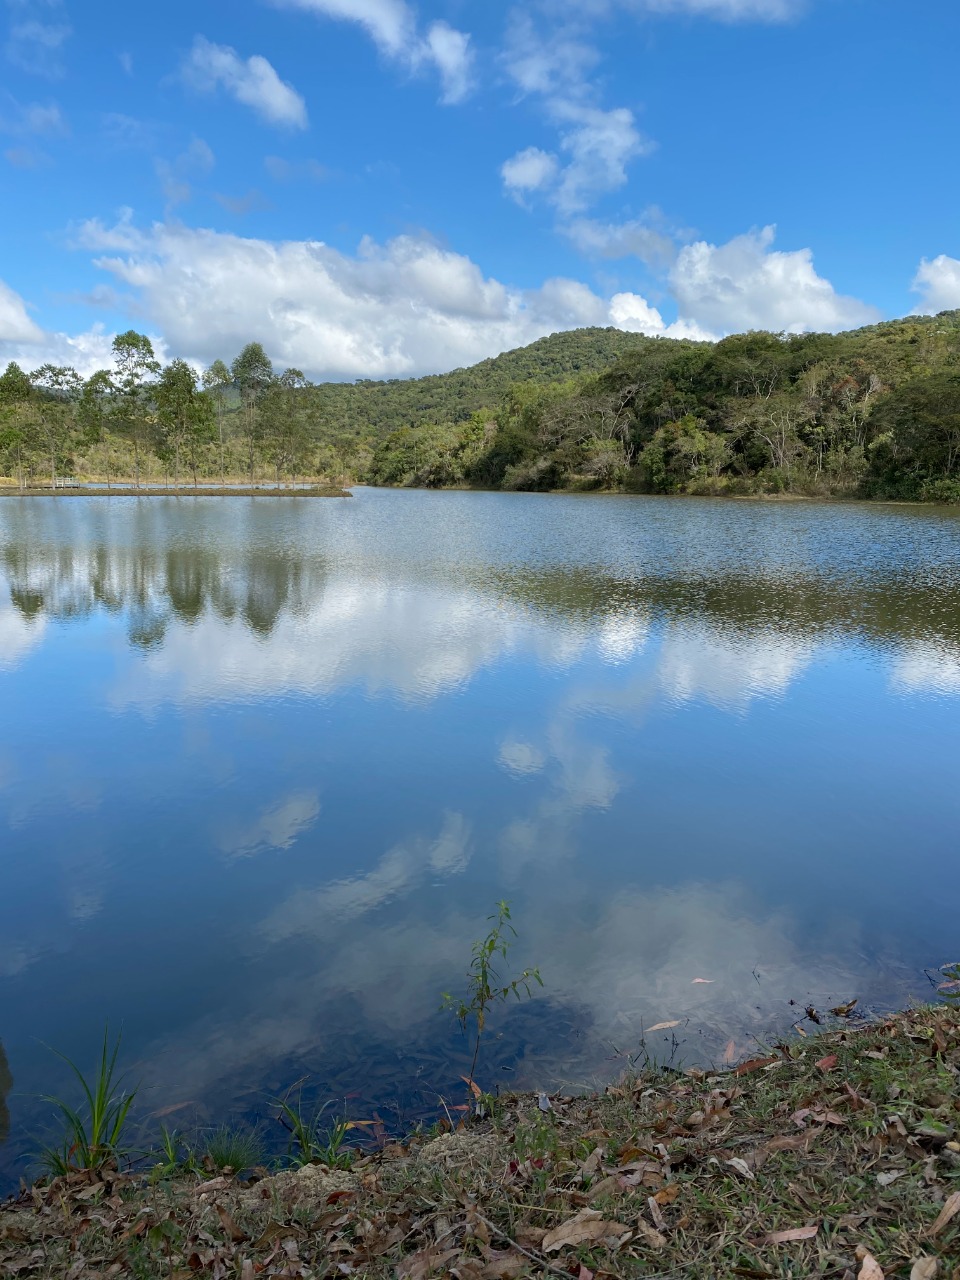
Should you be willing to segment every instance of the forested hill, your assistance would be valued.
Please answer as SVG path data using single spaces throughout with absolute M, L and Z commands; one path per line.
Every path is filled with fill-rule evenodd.
M 734 335 L 713 343 L 622 335 L 627 348 L 606 368 L 558 382 L 517 378 L 500 401 L 464 422 L 463 411 L 412 427 L 403 422 L 378 445 L 367 475 L 376 484 L 434 486 L 467 485 L 509 489 L 624 488 L 648 492 L 837 494 L 960 502 L 960 310 L 912 317 L 842 333 L 780 334 L 758 331 Z
M 397 427 L 428 423 L 465 421 L 474 411 L 498 405 L 512 383 L 550 383 L 600 372 L 624 354 L 652 340 L 613 328 L 587 328 L 551 334 L 530 344 L 451 372 L 412 379 L 382 381 L 362 380 L 352 383 L 319 383 L 310 388 L 310 400 L 326 430 L 335 436 L 368 435 L 381 438 Z

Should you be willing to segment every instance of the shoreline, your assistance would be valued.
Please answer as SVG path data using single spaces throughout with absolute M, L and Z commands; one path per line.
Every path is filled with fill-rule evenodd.
M 476 1119 L 469 1107 L 451 1104 L 438 1133 L 420 1133 L 348 1156 L 339 1145 L 332 1158 L 282 1170 L 201 1168 L 71 1174 L 30 1188 L 0 1208 L 0 1274 L 23 1280 L 90 1280 L 103 1276 L 294 1276 L 309 1280 L 344 1274 L 370 1278 L 497 1280 L 524 1276 L 631 1277 L 837 1277 L 951 1280 L 960 1252 L 960 1008 L 945 1004 L 917 1007 L 868 1024 L 844 1016 L 812 1037 L 775 1043 L 744 1063 L 719 1071 L 650 1068 L 586 1096 L 505 1095 L 487 1100 L 489 1115 Z
M 195 487 L 191 486 L 172 487 L 122 486 L 104 487 L 80 486 L 53 490 L 48 488 L 17 489 L 0 485 L 0 497 L 20 498 L 119 497 L 167 497 L 190 498 L 215 497 L 351 497 L 350 491 L 335 486 L 315 485 L 302 488 L 239 485 Z

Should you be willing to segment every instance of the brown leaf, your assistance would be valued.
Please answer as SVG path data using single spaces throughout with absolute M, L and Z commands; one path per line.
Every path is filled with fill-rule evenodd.
M 735 1069 L 734 1074 L 739 1077 L 756 1071 L 780 1061 L 779 1057 L 775 1056 L 751 1059 L 738 1065 Z
M 667 1021 L 658 1023 L 646 1029 L 646 1033 L 651 1033 L 662 1030 L 670 1029 L 680 1025 L 680 1020 L 676 1020 L 672 1021 Z
M 677 1198 L 680 1193 L 680 1184 L 675 1182 L 667 1185 L 657 1192 L 653 1198 L 659 1206 L 666 1206 L 673 1203 Z
M 960 1191 L 952 1193 L 945 1202 L 936 1220 L 925 1234 L 933 1236 L 940 1232 L 960 1210 Z
M 734 1039 L 730 1039 L 726 1045 L 722 1059 L 724 1064 L 732 1064 L 736 1057 L 736 1044 Z
M 660 1231 L 666 1230 L 666 1223 L 656 1199 L 652 1196 L 648 1198 L 648 1207 L 655 1226 Z
M 832 1070 L 836 1067 L 838 1060 L 837 1055 L 832 1054 L 818 1060 L 815 1065 L 819 1069 L 824 1072 L 828 1072 Z
M 667 1246 L 667 1239 L 658 1231 L 648 1225 L 643 1219 L 639 1219 L 637 1223 L 637 1231 L 639 1236 L 649 1245 L 658 1250 Z
M 860 1271 L 858 1273 L 858 1280 L 884 1280 L 884 1273 L 874 1257 L 870 1253 L 865 1252 L 862 1259 Z
M 631 1231 L 619 1222 L 605 1220 L 599 1212 L 591 1209 L 585 1209 L 556 1228 L 546 1233 L 542 1242 L 542 1250 L 548 1253 L 567 1247 L 574 1247 L 586 1243 L 603 1243 L 613 1247 L 618 1247 L 630 1237 Z
M 598 1199 L 604 1196 L 622 1196 L 628 1185 L 626 1179 L 615 1175 L 611 1175 L 604 1178 L 588 1189 L 587 1199 L 591 1201 Z
M 923 1255 L 915 1260 L 911 1269 L 910 1280 L 935 1280 L 939 1269 L 939 1263 L 936 1257 Z
M 215 1204 L 214 1207 L 225 1232 L 234 1243 L 245 1240 L 247 1237 L 246 1233 L 242 1230 L 224 1207 L 219 1204 Z
M 854 998 L 848 1002 L 834 1007 L 830 1009 L 830 1013 L 835 1016 L 842 1017 L 847 1017 L 851 1014 L 858 1002 L 858 998 Z
M 524 1254 L 513 1248 L 501 1252 L 491 1248 L 484 1250 L 486 1262 L 482 1271 L 483 1280 L 511 1280 L 522 1273 L 528 1265 L 529 1260 Z
M 819 1224 L 813 1224 L 802 1227 L 784 1230 L 768 1234 L 763 1241 L 767 1244 L 779 1244 L 810 1239 L 816 1236 L 819 1230 Z

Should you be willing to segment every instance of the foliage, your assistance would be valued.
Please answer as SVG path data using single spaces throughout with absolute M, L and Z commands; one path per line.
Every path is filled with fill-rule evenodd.
M 239 1173 L 260 1165 L 264 1157 L 264 1145 L 259 1131 L 222 1125 L 210 1132 L 198 1150 L 202 1164 L 212 1171 Z
M 121 1039 L 119 1034 L 111 1052 L 108 1047 L 109 1035 L 105 1028 L 100 1060 L 94 1075 L 89 1081 L 72 1060 L 57 1050 L 53 1051 L 67 1063 L 79 1081 L 84 1097 L 84 1107 L 79 1111 L 58 1097 L 49 1096 L 44 1099 L 54 1104 L 65 1126 L 65 1134 L 60 1146 L 43 1149 L 40 1160 L 51 1173 L 64 1174 L 77 1169 L 101 1169 L 109 1164 L 117 1164 L 127 1152 L 121 1144 L 130 1108 L 136 1095 L 137 1089 L 127 1092 L 121 1088 L 122 1080 L 115 1072 Z
M 465 1032 L 473 1026 L 474 1050 L 467 1082 L 473 1088 L 481 1041 L 491 1007 L 508 999 L 511 995 L 518 1000 L 532 995 L 532 983 L 544 986 L 538 968 L 526 968 L 516 979 L 504 979 L 495 966 L 495 957 L 506 962 L 512 941 L 518 936 L 512 924 L 509 904 L 502 899 L 496 905 L 495 912 L 487 918 L 491 925 L 485 937 L 474 942 L 467 977 L 467 996 L 455 998 L 448 993 L 443 994 L 442 1008 L 453 1013 Z
M 328 1100 L 306 1115 L 303 1110 L 302 1089 L 299 1085 L 282 1097 L 274 1101 L 279 1110 L 278 1120 L 289 1134 L 288 1153 L 295 1165 L 300 1166 L 311 1163 L 320 1163 L 330 1168 L 349 1169 L 353 1162 L 353 1153 L 344 1147 L 347 1135 L 356 1125 L 344 1117 L 335 1118 L 332 1124 L 322 1124 L 323 1117 L 331 1105 Z
M 840 334 L 745 333 L 713 343 L 645 337 L 612 329 L 586 329 L 557 334 L 465 369 L 419 379 L 311 385 L 296 368 L 277 372 L 261 343 L 248 343 L 231 364 L 217 359 L 203 375 L 201 390 L 189 365 L 177 359 L 161 371 L 148 337 L 131 330 L 114 339 L 115 372 L 99 371 L 82 386 L 72 370 L 47 365 L 29 375 L 13 363 L 0 376 L 0 466 L 23 488 L 68 467 L 90 476 L 148 475 L 185 460 L 194 477 L 268 473 L 276 483 L 303 476 L 353 477 L 380 485 L 514 489 L 623 489 L 659 493 L 792 493 L 956 502 L 960 493 L 960 311 L 894 321 Z

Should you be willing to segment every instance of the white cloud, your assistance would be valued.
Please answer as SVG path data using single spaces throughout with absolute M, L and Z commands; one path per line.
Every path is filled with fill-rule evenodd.
M 941 254 L 932 260 L 922 259 L 911 286 L 913 290 L 922 294 L 921 302 L 916 310 L 921 314 L 935 314 L 941 311 L 954 309 L 960 307 L 960 260 Z
M 580 282 L 567 279 L 547 280 L 539 289 L 515 289 L 483 274 L 475 262 L 422 236 L 400 236 L 384 245 L 364 238 L 355 256 L 347 255 L 319 241 L 272 242 L 166 223 L 140 232 L 126 213 L 113 227 L 92 220 L 81 229 L 80 240 L 85 247 L 105 252 L 96 264 L 136 291 L 140 309 L 176 352 L 206 362 L 259 336 L 277 363 L 295 366 L 319 377 L 397 377 L 467 365 L 560 329 L 613 323 L 611 304 Z
M 42 339 L 42 331 L 29 316 L 25 303 L 21 296 L 0 279 L 0 342 L 34 342 Z
M 306 128 L 307 114 L 303 98 L 289 83 L 282 81 L 269 61 L 258 54 L 244 59 L 231 47 L 214 44 L 202 36 L 196 36 L 191 50 L 181 64 L 180 74 L 184 83 L 199 91 L 211 92 L 220 86 L 240 102 L 250 107 L 272 124 L 296 128 Z
M 31 15 L 36 6 L 24 5 L 19 7 L 24 13 L 24 21 L 14 21 L 10 27 L 5 50 L 7 59 L 22 71 L 52 79 L 59 78 L 63 73 L 61 54 L 64 45 L 71 34 L 71 27 L 66 22 L 47 22 Z M 60 5 L 53 5 L 53 9 L 60 10 Z
M 771 251 L 776 228 L 770 226 L 744 234 L 720 246 L 701 241 L 682 247 L 668 278 L 680 316 L 715 334 L 759 329 L 791 332 L 832 331 L 877 321 L 881 316 L 877 310 L 854 298 L 837 295 L 829 281 L 815 273 L 811 250 Z
M 441 100 L 444 104 L 453 104 L 463 100 L 472 86 L 473 55 L 468 34 L 458 31 L 443 21 L 434 22 L 423 36 L 419 35 L 415 13 L 404 0 L 274 0 L 283 7 L 303 9 L 329 19 L 355 22 L 365 29 L 382 54 L 415 72 L 430 65 L 439 73 L 443 90 Z
M 56 103 L 33 103 L 22 105 L 11 98 L 12 111 L 0 117 L 0 131 L 17 136 L 62 134 L 67 132 L 67 127 L 59 107 Z
M 672 263 L 677 251 L 673 238 L 650 224 L 647 220 L 635 219 L 616 224 L 579 217 L 562 228 L 563 232 L 581 252 L 591 256 L 610 259 L 634 257 L 650 265 L 660 266 Z
M 625 107 L 608 110 L 572 102 L 555 102 L 551 110 L 555 117 L 569 125 L 561 134 L 560 146 L 571 158 L 561 173 L 554 200 L 561 213 L 572 214 L 585 209 L 600 196 L 619 189 L 627 182 L 626 166 L 633 159 L 649 153 L 654 145 L 636 129 L 633 113 Z
M 437 21 L 428 29 L 424 44 L 424 54 L 435 65 L 439 72 L 443 89 L 442 100 L 445 104 L 454 104 L 463 100 L 471 88 L 472 58 L 469 35 L 452 28 L 446 22 Z
M 195 137 L 185 151 L 176 157 L 173 162 L 157 159 L 155 163 L 155 169 L 169 207 L 190 200 L 192 190 L 189 177 L 206 174 L 215 166 L 215 159 L 213 151 L 203 139 Z
M 534 146 L 529 146 L 503 163 L 501 170 L 502 179 L 508 192 L 521 202 L 524 195 L 553 185 L 559 170 L 557 157 Z
M 566 217 L 582 211 L 602 196 L 620 188 L 627 182 L 627 166 L 632 160 L 651 151 L 654 145 L 639 132 L 632 111 L 624 107 L 604 109 L 596 104 L 596 94 L 586 77 L 600 57 L 578 26 L 566 25 L 547 37 L 541 34 L 526 15 L 511 20 L 503 61 L 509 75 L 522 93 L 543 96 L 547 118 L 559 129 L 559 148 L 569 159 L 562 166 L 553 154 L 532 146 L 520 151 L 502 165 L 501 172 L 506 193 L 522 201 L 522 194 L 540 190 Z
M 787 21 L 800 15 L 807 6 L 807 0 L 625 0 L 632 7 L 641 8 L 653 13 L 684 13 L 730 21 Z

